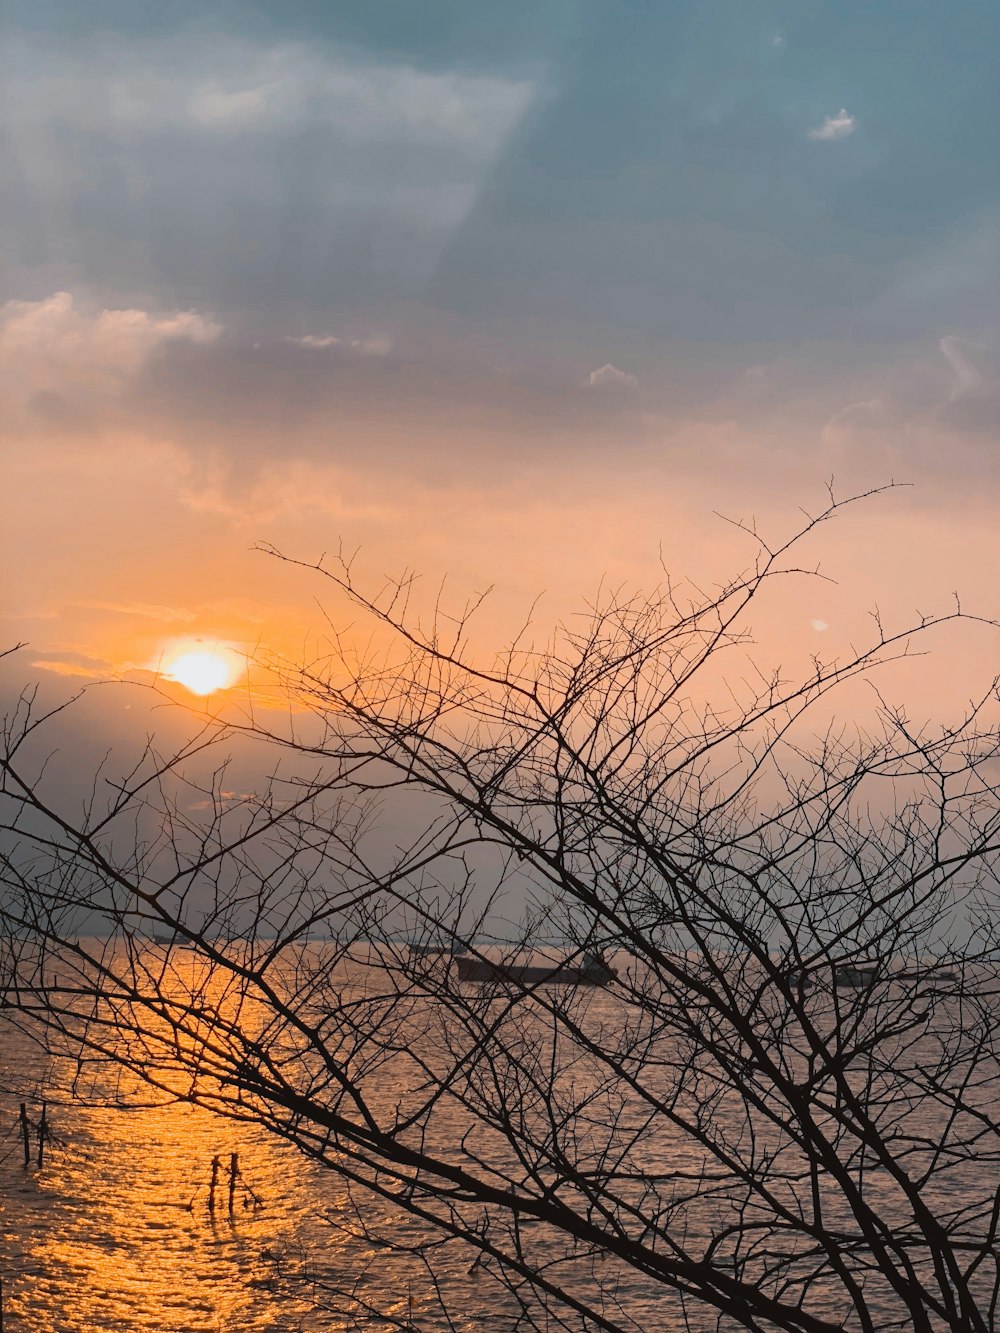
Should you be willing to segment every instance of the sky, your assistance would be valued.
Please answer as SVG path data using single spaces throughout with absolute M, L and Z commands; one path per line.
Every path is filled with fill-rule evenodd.
M 782 536 L 836 492 L 904 482 L 816 539 L 808 551 L 837 581 L 792 590 L 761 622 L 775 654 L 836 653 L 858 637 L 874 604 L 899 620 L 945 607 L 955 589 L 969 610 L 1000 617 L 996 575 L 1000 374 L 1000 80 L 996 76 L 1000 8 L 981 0 L 942 4 L 718 0 L 604 4 L 583 0 L 340 0 L 197 0 L 7 0 L 0 25 L 0 209 L 3 219 L 0 308 L 2 640 L 27 646 L 6 663 L 6 680 L 39 678 L 51 694 L 119 676 L 142 681 L 161 663 L 204 644 L 302 655 L 322 624 L 323 587 L 254 548 L 265 542 L 306 561 L 344 542 L 370 580 L 408 566 L 464 595 L 494 586 L 482 634 L 501 643 L 540 593 L 540 622 L 582 602 L 601 581 L 648 587 L 669 570 L 708 585 L 752 559 L 752 546 L 719 513 Z M 920 697 L 967 697 L 996 666 L 997 636 L 983 631 L 943 646 Z M 122 694 L 104 692 L 87 726 L 127 730 Z

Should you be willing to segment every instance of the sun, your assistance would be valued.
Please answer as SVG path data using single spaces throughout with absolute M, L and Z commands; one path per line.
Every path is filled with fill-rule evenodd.
M 237 671 L 235 655 L 228 649 L 194 648 L 184 650 L 164 662 L 163 673 L 166 679 L 177 682 L 196 695 L 205 696 L 229 686 L 235 678 Z

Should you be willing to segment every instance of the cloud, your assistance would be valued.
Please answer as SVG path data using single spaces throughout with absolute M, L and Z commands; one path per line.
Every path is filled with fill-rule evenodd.
M 41 34 L 21 34 L 8 45 L 4 73 L 13 82 L 18 111 L 16 126 L 24 130 L 59 124 L 70 111 L 76 128 L 127 142 L 152 132 L 255 129 L 264 122 L 292 127 L 308 121 L 323 126 L 329 136 L 365 144 L 404 141 L 411 145 L 463 145 L 472 155 L 493 158 L 497 139 L 527 107 L 535 88 L 528 79 L 452 71 L 427 71 L 406 63 L 362 57 L 357 51 L 291 42 L 267 43 L 221 34 L 190 36 L 183 33 L 155 40 L 94 35 L 83 43 L 53 42 Z
M 211 85 L 199 89 L 189 98 L 188 109 L 192 116 L 206 126 L 247 121 L 267 112 L 267 102 L 270 95 L 281 88 L 281 81 L 274 81 L 261 87 L 230 90 Z
M 939 407 L 939 418 L 951 425 L 995 438 L 1000 417 L 1000 352 L 995 346 L 954 335 L 946 335 L 939 340 L 939 347 L 951 373 L 951 381 L 946 402 Z
M 385 336 L 376 335 L 363 339 L 352 340 L 350 347 L 362 354 L 378 356 L 386 355 L 392 350 L 392 340 Z
M 288 343 L 308 349 L 323 349 L 341 345 L 341 339 L 333 335 L 309 335 L 286 337 Z
M 996 485 L 995 451 L 1000 410 L 1000 348 L 985 342 L 952 333 L 939 338 L 933 352 L 921 347 L 914 356 L 891 365 L 874 365 L 860 383 L 871 394 L 843 404 L 827 418 L 819 433 L 823 450 L 838 478 L 860 468 L 866 482 L 892 476 L 929 484 L 937 492 L 944 486 L 994 494 Z
M 113 668 L 108 660 L 77 651 L 59 650 L 37 653 L 29 665 L 63 676 L 78 677 L 89 679 L 97 679 L 106 678 Z
M 624 371 L 607 362 L 606 364 L 592 371 L 587 378 L 587 385 L 591 387 L 601 387 L 613 385 L 617 385 L 630 389 L 638 388 L 639 381 L 636 375 Z
M 238 480 L 224 461 L 197 470 L 179 494 L 180 503 L 192 512 L 219 516 L 236 525 L 260 532 L 261 525 L 287 518 L 301 523 L 311 516 L 334 517 L 339 524 L 366 522 L 399 525 L 405 511 L 379 487 L 372 494 L 342 465 L 332 466 L 323 461 L 283 459 L 279 464 L 267 463 Z M 228 616 L 252 621 L 245 608 L 239 605 L 225 607 Z
M 317 335 L 308 334 L 300 336 L 289 336 L 284 340 L 293 345 L 307 349 L 322 350 L 338 347 L 363 355 L 376 356 L 386 356 L 392 349 L 392 339 L 384 335 L 374 335 L 364 338 L 346 339 L 330 334 Z
M 190 623 L 196 619 L 195 614 L 186 608 L 136 602 L 121 602 L 80 600 L 71 604 L 86 609 L 107 611 L 118 615 L 131 616 L 169 623 Z
M 853 134 L 858 125 L 857 118 L 848 113 L 845 108 L 841 108 L 835 115 L 826 117 L 819 126 L 809 131 L 809 138 L 818 141 L 832 141 L 846 138 Z
M 82 396 L 114 392 L 138 372 L 157 348 L 172 341 L 204 345 L 214 342 L 221 332 L 221 324 L 193 310 L 153 313 L 139 309 L 104 309 L 92 313 L 78 308 L 71 293 L 62 291 L 38 301 L 7 301 L 0 309 L 0 379 L 11 400 L 34 404 L 35 409 L 50 421 L 72 417 L 71 402 Z
M 940 339 L 939 346 L 953 374 L 953 382 L 948 399 L 953 402 L 964 398 L 996 393 L 1000 369 L 1000 358 L 995 350 L 987 345 L 954 335 L 946 335 Z
M 372 294 L 411 297 L 433 273 L 450 238 L 468 217 L 505 143 L 542 88 L 540 74 L 518 71 L 511 76 L 427 69 L 324 44 L 257 41 L 227 33 L 146 37 L 95 33 L 70 43 L 39 33 L 21 33 L 0 49 L 0 80 L 8 109 L 0 149 L 9 267 L 33 277 L 40 262 L 55 276 L 51 286 L 69 287 L 81 270 L 95 288 L 126 278 L 143 293 L 186 293 L 216 309 L 272 308 L 277 299 L 301 306 L 355 308 Z
M 854 401 L 838 409 L 825 424 L 824 432 L 828 433 L 843 430 L 853 434 L 860 430 L 884 431 L 900 425 L 906 418 L 906 406 L 887 395 L 877 395 L 870 398 Z

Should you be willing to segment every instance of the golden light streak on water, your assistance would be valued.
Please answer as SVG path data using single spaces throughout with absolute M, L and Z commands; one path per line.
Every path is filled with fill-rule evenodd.
M 5 1333 L 94 1333 L 98 1330 L 163 1333 L 181 1329 L 207 1333 L 299 1327 L 309 1308 L 308 1300 L 280 1299 L 271 1288 L 272 1256 L 296 1242 L 317 1223 L 315 1175 L 294 1151 L 246 1127 L 222 1122 L 191 1108 L 177 1104 L 133 1113 L 49 1106 L 54 1133 L 65 1136 L 65 1147 L 51 1146 L 44 1169 L 23 1171 L 19 1143 L 8 1135 L 4 1176 L 3 1241 L 6 1282 Z M 258 1210 L 240 1180 L 232 1220 L 228 1215 L 228 1154 L 236 1151 L 242 1176 L 264 1203 Z M 214 1214 L 209 1211 L 210 1164 L 216 1154 L 223 1160 Z M 5 1098 L 3 1120 L 9 1125 L 16 1110 Z M 333 1234 L 324 1236 L 328 1257 Z M 284 1323 L 275 1323 L 277 1303 Z

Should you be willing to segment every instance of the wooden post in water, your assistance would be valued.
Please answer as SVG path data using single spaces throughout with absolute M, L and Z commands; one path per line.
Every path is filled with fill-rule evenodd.
M 238 1153 L 232 1153 L 230 1157 L 230 1172 L 228 1202 L 228 1209 L 229 1217 L 232 1218 L 234 1213 L 234 1205 L 236 1186 L 238 1174 Z
M 215 1193 L 217 1188 L 220 1165 L 220 1160 L 217 1155 L 212 1158 L 212 1169 L 209 1200 L 209 1212 L 214 1215 L 215 1209 Z
M 46 1109 L 47 1111 L 46 1103 L 42 1102 L 41 1114 L 38 1129 L 37 1167 L 40 1171 L 43 1165 L 44 1155 L 44 1147 L 48 1132 Z
M 26 1109 L 26 1105 L 23 1101 L 20 1105 L 20 1121 L 22 1137 L 24 1160 L 24 1168 L 27 1169 L 30 1165 L 30 1155 L 29 1124 Z

